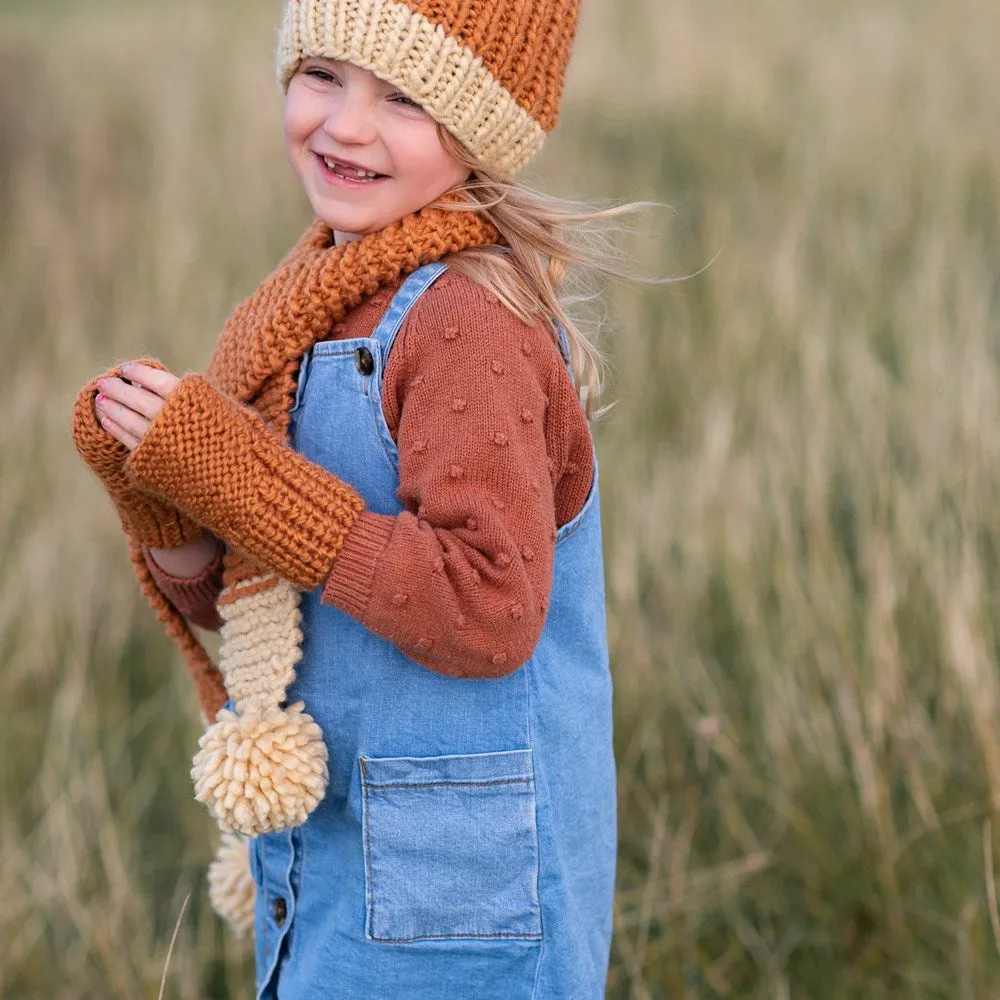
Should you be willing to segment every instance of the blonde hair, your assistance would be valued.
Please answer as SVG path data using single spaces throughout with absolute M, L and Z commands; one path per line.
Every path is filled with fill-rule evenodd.
M 620 253 L 609 238 L 623 228 L 617 225 L 595 231 L 591 223 L 603 223 L 657 203 L 637 202 L 601 209 L 538 192 L 508 177 L 496 175 L 479 163 L 445 127 L 438 127 L 444 149 L 471 171 L 468 180 L 443 197 L 462 194 L 462 200 L 437 201 L 433 207 L 457 210 L 472 208 L 494 224 L 512 253 L 493 247 L 470 248 L 444 258 L 449 267 L 492 291 L 524 323 L 546 322 L 556 338 L 556 322 L 563 326 L 568 336 L 574 379 L 580 401 L 589 420 L 595 421 L 612 409 L 615 403 L 598 408 L 604 388 L 603 370 L 607 357 L 566 311 L 571 302 L 585 301 L 589 296 L 561 296 L 575 266 L 608 277 L 657 282 L 628 273 Z

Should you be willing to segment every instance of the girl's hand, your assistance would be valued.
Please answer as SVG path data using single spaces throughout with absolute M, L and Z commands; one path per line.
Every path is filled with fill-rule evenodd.
M 130 381 L 132 385 L 120 378 L 103 379 L 99 384 L 100 393 L 95 400 L 96 413 L 102 427 L 130 450 L 134 450 L 145 435 L 152 421 L 161 411 L 167 399 L 181 380 L 169 372 L 156 369 L 140 363 L 132 363 L 122 367 L 123 376 Z

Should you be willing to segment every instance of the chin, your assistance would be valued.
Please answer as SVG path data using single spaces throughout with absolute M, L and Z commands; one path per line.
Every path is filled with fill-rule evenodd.
M 327 206 L 314 206 L 314 211 L 317 217 L 334 230 L 347 233 L 362 234 L 378 231 L 388 224 L 375 219 L 369 214 L 333 213 L 328 210 Z

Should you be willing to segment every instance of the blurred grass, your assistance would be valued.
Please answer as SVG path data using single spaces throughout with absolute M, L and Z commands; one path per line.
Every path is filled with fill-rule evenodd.
M 619 885 L 609 998 L 993 998 L 1000 995 L 1000 960 L 989 917 L 984 840 L 995 850 L 1000 787 L 996 613 L 1000 594 L 998 367 L 1000 299 L 1000 143 L 995 108 L 1000 7 L 988 1 L 794 0 L 593 0 L 586 5 L 562 120 L 534 175 L 543 186 L 574 197 L 667 200 L 676 212 L 649 218 L 629 246 L 644 271 L 700 274 L 669 288 L 609 288 L 610 394 L 622 402 L 598 427 L 620 783 Z M 137 593 L 111 510 L 71 449 L 68 410 L 80 384 L 115 361 L 151 351 L 176 371 L 203 367 L 229 308 L 252 289 L 304 227 L 309 211 L 282 156 L 279 101 L 269 72 L 277 3 L 7 2 L 0 15 L 0 498 L 0 997 L 154 997 L 184 897 L 192 894 L 170 965 L 165 997 L 251 996 L 250 956 L 212 918 L 203 873 L 215 845 L 209 817 L 192 799 L 188 773 L 198 715 L 183 670 Z

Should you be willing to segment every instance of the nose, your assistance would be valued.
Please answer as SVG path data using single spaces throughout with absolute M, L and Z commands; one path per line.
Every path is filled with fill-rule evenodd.
M 337 142 L 346 145 L 364 145 L 372 142 L 375 138 L 374 119 L 370 102 L 362 92 L 361 88 L 345 86 L 332 103 L 323 126 L 325 133 Z

